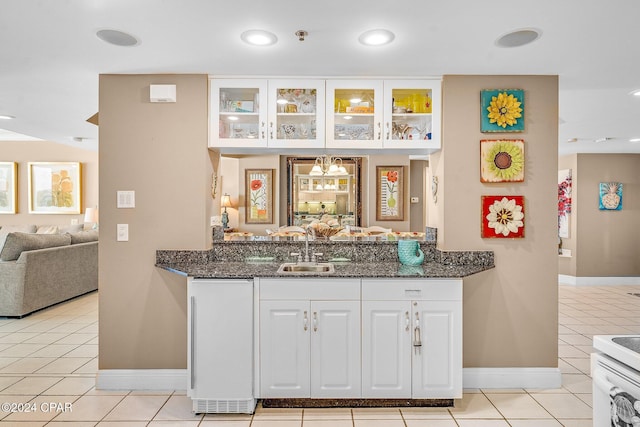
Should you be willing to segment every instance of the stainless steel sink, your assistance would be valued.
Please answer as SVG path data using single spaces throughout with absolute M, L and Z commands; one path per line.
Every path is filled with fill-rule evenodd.
M 635 352 L 640 353 L 640 336 L 622 336 L 618 337 L 611 338 L 613 342 Z
M 334 265 L 330 263 L 283 263 L 278 270 L 278 273 L 307 273 L 311 274 L 324 273 L 334 273 Z

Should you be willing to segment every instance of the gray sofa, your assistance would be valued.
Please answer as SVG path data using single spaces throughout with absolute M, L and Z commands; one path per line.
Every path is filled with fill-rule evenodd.
M 21 317 L 41 309 L 98 289 L 98 231 L 84 231 L 75 233 L 45 234 L 11 232 L 0 234 L 0 317 Z

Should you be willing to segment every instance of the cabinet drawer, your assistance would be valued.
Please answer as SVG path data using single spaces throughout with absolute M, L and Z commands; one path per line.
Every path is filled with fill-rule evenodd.
M 317 278 L 266 278 L 259 279 L 260 299 L 263 300 L 275 299 L 280 300 L 360 300 L 360 279 L 347 279 L 333 278 L 329 279 Z
M 411 279 L 362 279 L 362 300 L 369 300 L 462 300 L 462 279 L 421 279 L 417 280 Z

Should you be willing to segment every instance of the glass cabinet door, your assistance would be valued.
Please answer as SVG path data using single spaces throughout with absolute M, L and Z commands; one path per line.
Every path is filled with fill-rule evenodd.
M 324 148 L 324 119 L 325 103 L 324 80 L 279 80 L 275 79 L 268 82 L 269 98 L 269 107 L 268 146 L 276 148 Z
M 262 101 L 266 95 L 267 84 L 266 80 L 224 79 L 211 79 L 210 84 L 210 101 L 211 121 L 209 141 L 209 147 L 266 147 L 267 143 L 266 120 L 266 114 L 261 107 Z
M 326 84 L 327 88 L 327 136 L 326 147 L 331 148 L 382 148 L 382 81 L 360 80 L 328 80 Z
M 424 148 L 428 149 L 440 147 L 439 137 L 440 119 L 440 80 L 422 80 L 418 81 L 385 81 L 385 103 L 384 148 Z

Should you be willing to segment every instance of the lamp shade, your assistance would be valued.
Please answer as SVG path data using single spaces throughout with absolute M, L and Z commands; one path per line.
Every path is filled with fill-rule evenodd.
M 84 221 L 86 223 L 97 223 L 98 221 L 98 209 L 96 208 L 88 208 L 85 210 Z
M 222 197 L 221 202 L 221 206 L 226 208 L 227 207 L 232 207 L 230 196 L 231 195 L 225 194 Z

